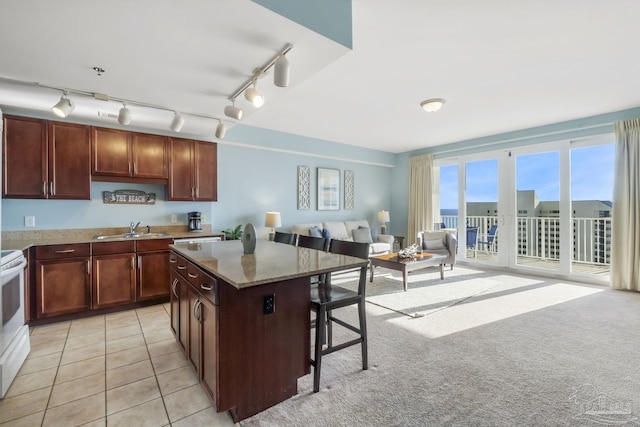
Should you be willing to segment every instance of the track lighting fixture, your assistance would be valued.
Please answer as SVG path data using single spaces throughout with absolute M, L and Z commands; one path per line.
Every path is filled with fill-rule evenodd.
M 264 96 L 255 89 L 256 84 L 255 79 L 253 83 L 253 88 L 247 88 L 244 92 L 245 97 L 254 107 L 259 108 L 264 104 Z
M 125 126 L 130 124 L 132 117 L 131 110 L 127 108 L 125 103 L 123 103 L 123 107 L 119 110 L 118 121 L 121 125 L 125 125 Z
M 74 109 L 75 105 L 72 100 L 67 97 L 68 95 L 67 91 L 64 91 L 62 96 L 60 100 L 51 108 L 51 111 L 57 116 L 62 118 L 66 118 Z
M 284 54 L 281 54 L 275 63 L 274 72 L 274 84 L 279 87 L 286 87 L 289 85 L 290 69 L 290 64 L 288 60 Z
M 176 112 L 175 111 L 174 116 L 174 117 L 170 125 L 170 129 L 175 132 L 180 132 L 183 126 L 185 121 L 183 116 Z
M 224 114 L 229 117 L 238 120 L 242 120 L 243 114 L 243 110 L 240 108 L 234 106 L 236 105 L 228 105 L 230 106 L 226 106 L 224 110 Z
M 420 104 L 423 109 L 428 112 L 436 112 L 440 110 L 445 102 L 445 99 L 441 98 L 432 98 L 434 99 L 429 99 L 424 101 Z
M 223 122 L 219 120 L 219 123 L 216 128 L 215 135 L 218 139 L 223 139 L 226 133 L 226 127 Z

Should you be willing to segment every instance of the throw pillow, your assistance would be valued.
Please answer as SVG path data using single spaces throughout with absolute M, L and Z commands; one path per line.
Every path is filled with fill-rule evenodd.
M 319 227 L 315 226 L 309 229 L 309 236 L 319 238 L 323 238 L 322 231 Z
M 330 241 L 331 237 L 329 230 L 327 228 L 323 228 L 321 233 L 324 238 Z
M 357 228 L 359 229 L 354 229 L 352 233 L 353 235 L 353 239 L 355 242 L 362 243 L 373 243 L 370 230 L 369 228 Z
M 441 239 L 436 239 L 434 240 L 426 240 L 425 243 L 425 249 L 430 250 L 446 249 Z
M 370 229 L 371 239 L 372 237 L 372 243 L 378 241 L 378 229 L 377 229 L 373 228 L 375 229 Z M 360 226 L 357 228 L 362 229 L 368 229 L 368 228 L 364 226 Z

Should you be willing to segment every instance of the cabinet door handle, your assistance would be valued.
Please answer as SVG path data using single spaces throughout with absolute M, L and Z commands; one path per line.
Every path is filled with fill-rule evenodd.
M 200 304 L 200 300 L 198 299 L 195 300 L 193 307 L 193 316 L 196 320 L 200 321 L 198 313 L 199 306 Z
M 65 250 L 58 250 L 54 251 L 55 253 L 60 254 L 71 253 L 75 252 L 75 249 L 69 249 Z
M 178 269 L 181 270 L 185 270 L 187 268 L 186 265 L 178 265 Z
M 135 257 L 132 257 L 131 260 L 131 269 L 134 270 L 135 270 Z
M 178 298 L 179 298 L 179 296 L 176 292 L 176 288 L 179 281 L 177 280 L 179 279 L 174 279 L 174 280 L 172 284 L 172 291 L 175 297 Z
M 129 161 L 128 164 L 128 173 L 131 174 L 131 161 Z
M 202 289 L 206 291 L 212 291 L 213 289 L 213 285 L 211 286 L 207 286 L 203 283 L 202 282 L 200 286 L 201 288 Z
M 170 257 L 169 262 L 172 263 L 177 263 L 177 258 L 174 258 Z
M 188 273 L 188 277 L 191 278 L 197 278 L 198 276 L 197 274 L 195 275 L 191 273 Z
M 50 181 L 49 184 L 49 194 L 53 196 L 54 194 L 55 196 L 55 189 L 53 181 Z
M 47 182 L 45 181 L 43 181 L 43 189 L 42 193 L 44 197 L 45 196 L 47 195 Z
M 137 162 L 134 162 L 134 174 L 137 174 L 138 172 Z
M 142 260 L 141 256 L 138 256 L 138 269 L 141 269 L 142 265 Z
M 91 273 L 91 261 L 89 260 L 87 260 L 87 275 L 90 275 Z
M 196 187 L 195 192 L 196 199 L 197 198 L 199 198 L 199 187 Z

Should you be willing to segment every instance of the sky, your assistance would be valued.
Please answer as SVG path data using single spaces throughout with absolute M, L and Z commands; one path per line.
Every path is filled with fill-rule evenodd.
M 599 200 L 612 201 L 615 145 L 610 144 L 571 149 L 571 200 Z M 559 151 L 515 156 L 516 168 L 516 190 L 534 190 L 540 201 L 559 201 Z M 498 159 L 466 163 L 466 201 L 471 202 L 498 201 Z M 440 167 L 440 209 L 457 209 L 457 188 L 458 172 L 456 165 Z

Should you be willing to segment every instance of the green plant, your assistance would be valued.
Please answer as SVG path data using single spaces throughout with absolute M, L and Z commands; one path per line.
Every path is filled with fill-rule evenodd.
M 225 233 L 225 239 L 228 240 L 238 240 L 241 238 L 242 232 L 242 226 L 241 224 L 236 227 L 236 228 L 233 229 L 229 228 L 222 231 Z

